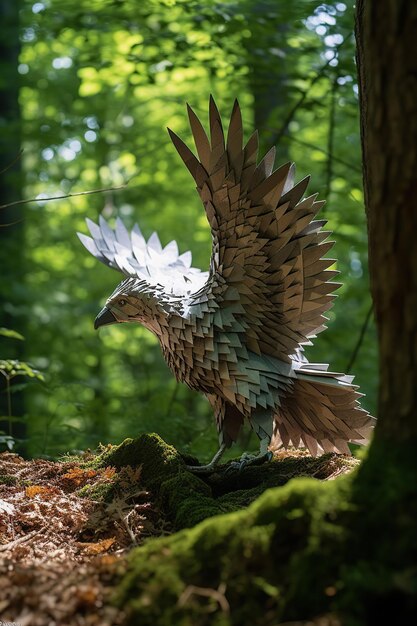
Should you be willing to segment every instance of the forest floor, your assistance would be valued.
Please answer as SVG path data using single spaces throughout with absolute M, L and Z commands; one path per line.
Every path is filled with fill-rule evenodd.
M 296 476 L 310 476 L 326 481 L 346 473 L 358 465 L 356 458 L 328 454 L 316 460 L 299 451 L 275 451 L 274 462 L 264 466 L 248 468 L 240 473 L 225 473 L 227 465 L 203 479 L 182 473 L 180 480 L 165 470 L 178 460 L 176 451 L 151 435 L 143 440 L 131 440 L 120 446 L 103 447 L 95 453 L 88 452 L 79 457 L 69 457 L 56 462 L 38 459 L 29 461 L 9 452 L 0 453 L 0 619 L 17 623 L 21 626 L 78 626 L 97 625 L 108 626 L 129 623 L 123 604 L 116 606 L 113 598 L 115 586 L 125 575 L 129 553 L 135 548 L 146 543 L 148 539 L 172 534 L 181 528 L 195 525 L 208 516 L 243 509 L 269 487 L 284 484 Z M 164 461 L 159 468 L 147 465 L 147 457 L 140 453 L 141 445 L 150 445 L 151 453 Z M 312 623 L 322 626 L 338 623 L 331 618 L 322 617 Z M 138 462 L 127 463 L 126 450 L 139 454 Z M 178 479 L 186 491 L 178 489 Z M 188 593 L 203 593 L 196 588 Z M 180 496 L 175 500 L 172 490 Z
M 86 488 L 98 490 L 115 483 L 116 469 L 109 467 L 94 469 L 81 467 L 78 461 L 55 462 L 43 460 L 26 461 L 16 454 L 5 452 L 0 455 L 0 619 L 18 622 L 19 626 L 45 626 L 49 624 L 100 625 L 104 626 L 123 623 L 123 611 L 115 608 L 108 601 L 114 576 L 120 576 L 124 555 L 147 538 L 167 534 L 172 529 L 160 511 L 153 506 L 149 493 L 141 483 L 140 468 L 124 467 L 117 472 L 117 490 L 109 503 L 84 496 Z M 90 460 L 90 455 L 85 455 L 80 461 Z

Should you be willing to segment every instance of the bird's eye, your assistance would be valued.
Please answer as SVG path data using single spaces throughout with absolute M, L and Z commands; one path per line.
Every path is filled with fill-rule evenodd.
M 124 307 L 127 303 L 128 302 L 124 299 L 120 299 L 118 302 L 118 305 L 122 307 Z

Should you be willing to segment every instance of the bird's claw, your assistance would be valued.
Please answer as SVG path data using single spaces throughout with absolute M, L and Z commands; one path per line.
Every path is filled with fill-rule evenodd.
M 232 461 L 226 469 L 224 474 L 230 474 L 236 472 L 240 473 L 248 463 L 246 459 L 242 459 L 238 461 Z
M 267 451 L 265 454 L 259 455 L 252 455 L 245 452 L 238 461 L 232 461 L 229 465 L 225 471 L 226 475 L 235 471 L 239 472 L 239 473 L 243 471 L 243 469 L 250 465 L 260 465 L 271 461 L 273 457 L 273 453 L 271 451 Z

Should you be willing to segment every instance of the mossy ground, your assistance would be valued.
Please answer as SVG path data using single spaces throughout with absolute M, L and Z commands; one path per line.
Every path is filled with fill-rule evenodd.
M 129 558 L 129 568 L 116 593 L 116 602 L 130 609 L 130 623 L 191 626 L 195 624 L 220 626 L 252 624 L 265 626 L 277 624 L 281 621 L 314 616 L 329 610 L 330 597 L 338 587 L 336 554 L 344 544 L 345 529 L 340 519 L 346 494 L 349 490 L 350 478 L 328 485 L 304 477 L 283 487 L 268 490 L 246 510 L 209 519 L 192 529 L 185 530 L 169 538 L 150 542 L 140 550 L 134 551 Z
M 228 473 L 227 464 L 206 476 L 191 474 L 185 463 L 190 461 L 156 435 L 144 435 L 116 446 L 104 446 L 98 453 L 70 459 L 67 468 L 47 466 L 46 478 L 54 480 L 54 472 L 74 482 L 76 493 L 110 508 L 124 496 L 124 503 L 132 496 L 134 502 L 138 491 L 149 496 L 162 528 L 174 531 L 170 536 L 148 539 L 138 548 L 129 549 L 107 575 L 111 583 L 113 608 L 128 626 L 277 626 L 284 623 L 324 626 L 377 626 L 414 623 L 417 618 L 417 470 L 416 441 L 394 447 L 389 442 L 373 444 L 362 466 L 358 460 L 336 455 L 327 455 L 314 459 L 303 454 L 279 455 L 269 464 L 244 468 L 242 472 Z M 0 475 L 4 484 L 13 473 L 6 470 Z
M 118 446 L 107 447 L 89 463 L 97 467 L 112 466 L 118 468 L 128 465 L 133 466 L 141 466 L 141 478 L 157 498 L 161 508 L 177 530 L 194 526 L 208 517 L 239 510 L 252 502 L 267 489 L 285 484 L 293 477 L 308 476 L 320 479 L 326 479 L 351 470 L 359 463 L 356 459 L 332 454 L 328 454 L 318 458 L 298 455 L 279 458 L 268 464 L 247 467 L 241 472 L 228 472 L 228 464 L 220 466 L 209 475 L 193 474 L 187 469 L 184 457 L 173 447 L 167 444 L 156 434 L 147 434 L 135 439 L 128 439 Z
M 223 468 L 203 479 L 187 472 L 182 456 L 156 436 L 147 435 L 109 451 L 103 462 L 107 464 L 126 462 L 143 464 L 144 479 L 158 495 L 164 509 L 176 527 L 184 529 L 167 538 L 151 540 L 129 554 L 127 571 L 115 589 L 114 601 L 126 611 L 129 625 L 230 626 L 274 626 L 283 622 L 312 619 L 324 615 L 322 624 L 331 624 L 334 615 L 348 626 L 366 626 L 412 622 L 417 615 L 417 569 L 416 516 L 408 510 L 411 497 L 413 511 L 417 506 L 417 485 L 412 481 L 401 480 L 401 472 L 395 469 L 407 462 L 415 465 L 412 445 L 408 454 L 398 451 L 392 464 L 392 450 L 376 448 L 362 469 L 330 481 L 316 480 L 333 474 L 328 467 L 338 468 L 333 475 L 352 468 L 356 462 L 331 455 L 317 459 L 306 457 L 277 460 L 266 466 L 248 468 L 240 474 L 225 474 Z

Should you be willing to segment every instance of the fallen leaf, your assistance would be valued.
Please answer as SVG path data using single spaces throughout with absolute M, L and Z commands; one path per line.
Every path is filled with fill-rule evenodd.
M 81 542 L 77 542 L 77 546 L 83 549 L 87 554 L 92 555 L 101 554 L 99 553 L 105 552 L 114 544 L 116 540 L 115 536 L 110 538 L 101 540 L 101 541 L 93 543 L 91 542 L 85 543 Z
M 49 487 L 45 486 L 37 485 L 32 485 L 34 486 L 29 486 L 25 488 L 25 494 L 28 498 L 32 498 L 36 496 L 37 495 L 41 495 L 48 496 L 56 492 L 55 491 L 55 490 Z
M 108 479 L 109 479 L 113 478 L 116 473 L 116 469 L 114 467 L 108 466 L 110 467 L 106 467 L 103 472 L 103 476 Z
M 83 469 L 78 467 L 74 467 L 67 472 L 61 477 L 67 480 L 78 486 L 84 483 L 89 479 L 94 477 L 97 475 L 97 471 L 92 469 Z
M 5 501 L 1 499 L 0 500 L 0 512 L 4 512 L 10 515 L 14 514 L 15 513 L 15 509 L 14 505 Z

